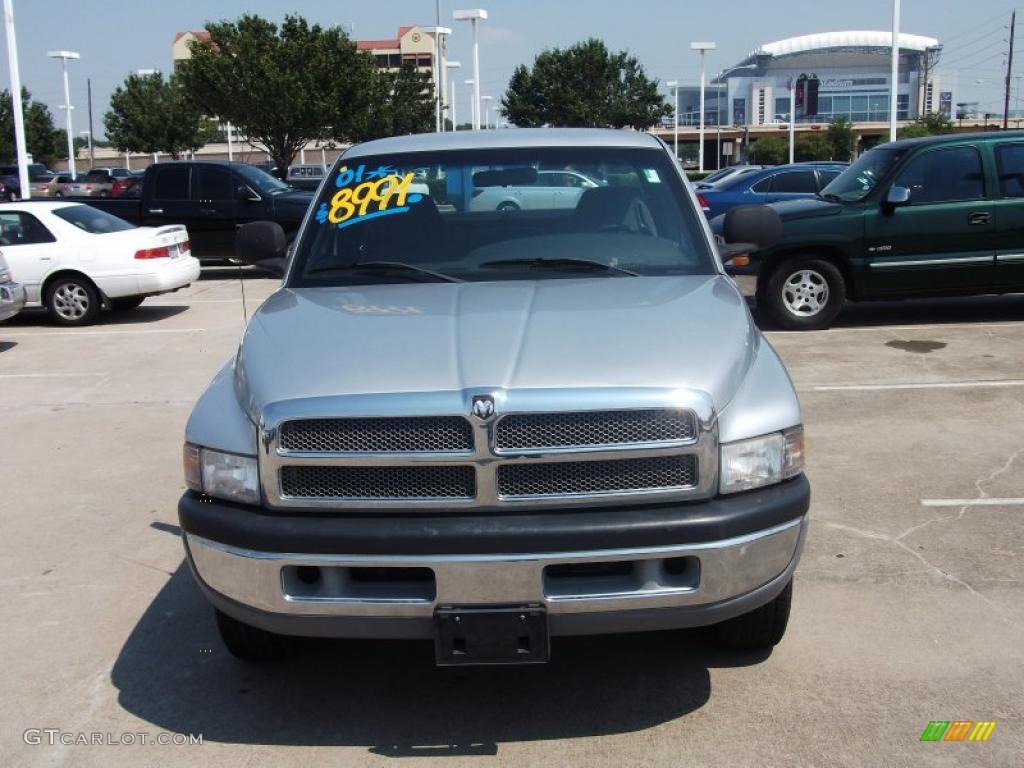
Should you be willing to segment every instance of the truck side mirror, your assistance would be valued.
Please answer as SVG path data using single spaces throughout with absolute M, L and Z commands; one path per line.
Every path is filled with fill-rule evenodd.
M 236 191 L 236 197 L 239 202 L 257 202 L 262 200 L 261 196 L 251 187 L 245 184 L 241 184 Z
M 910 204 L 911 200 L 911 193 L 908 188 L 900 186 L 893 186 L 888 191 L 884 200 L 884 205 L 890 212 L 895 210 L 896 208 L 905 206 Z
M 762 205 L 740 205 L 729 210 L 725 215 L 721 232 L 726 245 L 720 248 L 723 257 L 727 260 L 772 246 L 782 237 L 782 222 L 777 212 L 768 206 Z
M 264 269 L 278 276 L 283 276 L 285 271 L 288 244 L 284 230 L 277 222 L 257 221 L 243 225 L 237 232 L 235 242 L 235 252 L 238 259 L 246 264 Z

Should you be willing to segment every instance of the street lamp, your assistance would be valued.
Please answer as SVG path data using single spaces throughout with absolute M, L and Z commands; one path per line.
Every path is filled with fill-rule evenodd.
M 443 38 L 452 33 L 452 28 L 438 26 L 420 28 L 425 32 L 433 36 L 435 43 L 434 48 L 432 74 L 434 82 L 435 98 L 435 132 L 441 132 L 443 128 L 442 111 L 441 107 L 444 90 L 444 84 L 442 80 L 443 69 L 440 62 L 440 53 L 443 47 Z
M 61 59 L 63 74 L 66 117 L 66 128 L 68 152 L 68 171 L 73 181 L 76 177 L 75 162 L 73 143 L 73 135 L 69 83 L 67 69 L 67 61 L 80 59 L 80 53 L 62 50 L 60 51 L 48 51 L 47 57 Z
M 93 157 L 92 132 L 88 130 L 80 131 L 79 134 L 87 138 L 88 146 L 90 157 L 90 170 L 93 165 L 91 158 Z
M 679 132 L 679 121 L 678 117 L 679 105 L 679 81 L 673 80 L 666 82 L 666 86 L 673 90 L 674 108 L 674 152 L 677 162 L 679 158 L 678 144 Z
M 494 97 L 489 95 L 481 96 L 481 102 L 487 102 L 487 109 L 483 123 L 483 127 L 486 129 L 490 129 L 490 113 L 491 107 L 490 103 Z
M 23 116 L 21 84 L 17 52 L 16 33 L 12 0 L 4 0 L 4 15 L 11 90 L 15 140 L 17 156 L 18 172 L 21 194 L 25 198 L 31 198 L 31 190 L 27 164 L 27 155 Z
M 451 81 L 451 114 L 452 130 L 453 132 L 457 130 L 456 102 L 456 92 L 455 88 L 456 84 L 454 77 Z M 447 61 L 445 64 L 445 70 L 451 69 L 452 70 L 461 68 L 461 62 L 457 61 Z
M 705 116 L 704 112 L 705 108 L 705 55 L 706 51 L 715 49 L 716 45 L 714 42 L 692 42 L 690 45 L 691 50 L 699 51 L 701 62 L 700 93 L 699 144 L 698 172 L 703 173 L 704 169 L 704 136 Z
M 484 9 L 455 10 L 452 17 L 457 21 L 468 21 L 472 24 L 473 47 L 473 97 L 474 107 L 473 126 L 474 130 L 480 130 L 480 80 L 478 34 L 478 22 L 488 18 L 488 12 Z
M 893 17 L 892 24 L 891 57 L 890 104 L 890 113 L 889 120 L 890 126 L 889 135 L 889 141 L 895 141 L 897 132 L 897 103 L 899 50 L 900 0 L 893 0 Z
M 471 125 L 473 126 L 473 130 L 479 130 L 478 110 L 477 109 L 478 105 L 473 97 L 473 93 L 471 92 L 470 102 L 471 110 Z M 464 83 L 475 90 L 475 86 L 476 80 L 472 78 L 464 80 Z

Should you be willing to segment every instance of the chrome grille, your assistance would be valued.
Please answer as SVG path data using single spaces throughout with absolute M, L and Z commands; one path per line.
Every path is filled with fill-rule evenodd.
M 513 414 L 500 418 L 495 428 L 495 444 L 498 451 L 553 448 L 605 446 L 690 441 L 696 437 L 696 425 L 693 413 L 687 410 L 665 409 L 622 410 L 558 413 Z
M 546 496 L 565 496 L 600 493 L 625 493 L 694 487 L 697 483 L 697 457 L 690 454 L 629 459 L 548 463 L 526 462 L 501 465 L 497 470 L 497 485 L 499 498 L 528 498 Z
M 316 452 L 352 452 L 406 453 L 427 452 L 438 453 L 471 451 L 473 447 L 472 427 L 466 419 L 459 417 L 386 417 L 382 418 L 353 418 L 309 419 L 288 421 L 281 425 L 280 446 L 282 450 L 295 453 Z
M 281 492 L 284 497 L 313 499 L 385 500 L 432 499 L 473 499 L 476 495 L 475 467 L 469 465 L 379 467 L 347 466 L 282 466 L 280 473 Z

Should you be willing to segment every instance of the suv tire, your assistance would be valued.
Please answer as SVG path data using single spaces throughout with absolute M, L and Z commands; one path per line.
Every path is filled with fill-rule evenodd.
M 829 327 L 842 308 L 846 298 L 846 285 L 844 277 L 833 262 L 813 256 L 798 256 L 781 263 L 771 272 L 764 290 L 757 293 L 773 319 L 782 327 L 791 330 L 819 330 Z
M 768 603 L 754 610 L 713 626 L 719 644 L 737 650 L 769 650 L 781 641 L 787 628 L 792 598 L 792 578 L 780 594 Z
M 215 609 L 217 628 L 223 643 L 231 654 L 241 660 L 251 662 L 262 662 L 282 659 L 286 654 L 287 649 L 284 637 L 244 623 L 220 611 Z

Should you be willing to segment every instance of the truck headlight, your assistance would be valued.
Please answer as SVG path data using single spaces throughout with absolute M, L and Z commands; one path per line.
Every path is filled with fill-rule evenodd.
M 723 444 L 721 448 L 720 477 L 720 494 L 735 493 L 777 483 L 799 474 L 803 469 L 804 446 L 802 426 L 746 440 Z
M 257 505 L 260 501 L 257 461 L 255 457 L 245 456 L 217 451 L 186 443 L 183 457 L 186 484 L 190 489 L 223 499 Z

